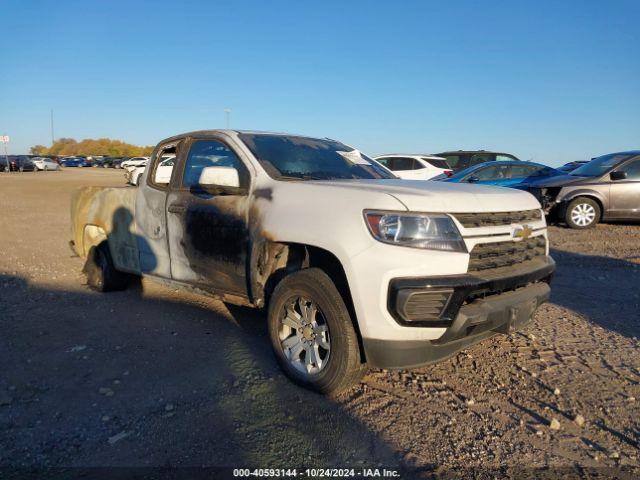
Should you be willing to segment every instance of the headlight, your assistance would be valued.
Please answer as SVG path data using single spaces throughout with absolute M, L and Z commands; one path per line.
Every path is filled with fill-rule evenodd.
M 364 214 L 367 225 L 374 238 L 382 242 L 392 244 L 416 248 L 458 252 L 467 252 L 466 247 L 462 238 L 451 218 L 443 214 L 410 214 L 387 212 L 365 211 Z

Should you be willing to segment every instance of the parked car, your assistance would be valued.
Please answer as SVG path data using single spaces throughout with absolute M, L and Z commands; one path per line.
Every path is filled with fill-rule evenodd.
M 277 361 L 292 380 L 320 392 L 337 392 L 355 384 L 368 366 L 380 368 L 413 368 L 443 359 L 486 338 L 518 329 L 529 322 L 535 309 L 548 299 L 554 262 L 548 255 L 546 224 L 537 199 L 523 191 L 486 186 L 402 180 L 359 151 L 334 140 L 249 131 L 209 130 L 173 136 L 159 143 L 137 188 L 85 187 L 74 195 L 71 206 L 72 246 L 86 262 L 84 269 L 89 286 L 100 291 L 125 289 L 131 277 L 143 275 L 180 288 L 201 290 L 230 302 L 266 309 L 269 336 Z M 156 173 L 164 155 L 179 155 L 169 178 Z
M 170 155 L 168 156 L 163 156 L 158 165 L 155 172 L 156 177 L 160 183 L 169 183 L 175 161 L 175 155 Z M 141 178 L 146 169 L 146 164 L 136 167 L 128 167 L 125 173 L 125 177 L 128 183 L 132 185 L 138 186 Z
M 562 172 L 547 166 L 538 163 L 518 161 L 493 161 L 478 164 L 458 172 L 448 178 L 441 179 L 440 181 L 460 183 L 473 183 L 526 189 L 529 183 L 540 179 L 562 175 Z
M 454 173 L 478 164 L 493 161 L 499 161 L 520 160 L 516 156 L 506 153 L 499 153 L 482 150 L 472 151 L 466 151 L 461 150 L 457 151 L 442 152 L 435 155 L 438 157 L 444 158 L 451 169 Z
M 124 168 L 122 165 L 122 163 L 127 161 L 130 160 L 131 157 L 122 157 L 117 161 L 113 162 L 113 168 L 120 169 Z
M 31 160 L 34 164 L 36 171 L 47 171 L 51 170 L 53 171 L 60 170 L 60 165 L 56 162 L 49 158 L 43 157 L 36 157 Z
M 105 168 L 120 168 L 120 164 L 124 159 L 120 157 L 107 157 L 103 159 L 102 163 L 102 167 Z
M 589 162 L 585 160 L 586 161 L 575 161 L 569 162 L 565 164 L 557 169 L 558 170 L 562 172 L 568 173 L 585 164 Z
M 121 168 L 137 167 L 146 165 L 147 161 L 148 161 L 148 157 L 132 157 L 127 160 L 122 161 L 120 165 Z
M 35 166 L 30 156 L 26 155 L 10 155 L 8 156 L 0 156 L 0 170 L 5 172 L 14 171 L 18 171 L 22 172 L 29 171 L 34 171 L 36 167 Z
M 601 220 L 640 220 L 640 150 L 607 154 L 596 158 L 574 170 L 569 174 L 533 182 L 529 186 L 529 191 L 539 199 L 545 211 L 554 218 L 565 222 L 570 228 L 581 229 L 593 227 Z
M 431 155 L 414 155 L 390 154 L 376 157 L 374 159 L 390 170 L 399 177 L 405 179 L 414 179 L 427 180 L 442 174 L 449 175 L 453 173 L 444 158 Z
M 61 160 L 61 165 L 64 167 L 85 167 L 89 166 L 89 165 L 86 160 L 86 159 L 79 157 L 66 157 Z

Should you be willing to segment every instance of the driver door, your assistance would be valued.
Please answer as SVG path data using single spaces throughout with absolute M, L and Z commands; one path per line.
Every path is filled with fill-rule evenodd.
M 171 273 L 174 280 L 187 282 L 216 293 L 247 294 L 246 266 L 249 239 L 248 220 L 248 191 L 250 180 L 249 170 L 236 151 L 221 138 L 192 138 L 181 166 L 181 175 L 174 179 L 173 187 L 167 199 L 167 219 L 171 257 Z M 201 185 L 200 180 L 205 168 L 209 174 L 213 169 L 207 167 L 221 167 L 228 172 L 231 167 L 237 171 L 238 187 L 224 185 Z
M 618 180 L 610 180 L 610 192 L 609 190 L 610 204 L 609 210 L 607 213 L 607 218 L 632 219 L 640 219 L 640 158 L 636 157 L 614 170 L 618 172 L 625 172 L 626 178 Z

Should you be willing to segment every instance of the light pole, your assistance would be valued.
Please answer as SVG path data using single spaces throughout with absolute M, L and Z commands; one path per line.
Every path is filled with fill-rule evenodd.
M 9 141 L 9 137 L 7 135 L 4 135 L 0 136 L 0 141 L 1 139 L 4 146 L 5 157 L 6 165 L 6 171 L 10 173 L 10 165 L 8 155 L 8 149 L 7 145 Z
M 54 141 L 54 126 L 53 109 L 51 109 L 50 112 L 50 120 L 51 138 L 51 144 L 53 147 Z
M 225 108 L 227 109 L 224 109 L 226 120 L 226 129 L 229 129 L 230 127 L 230 121 L 231 109 Z

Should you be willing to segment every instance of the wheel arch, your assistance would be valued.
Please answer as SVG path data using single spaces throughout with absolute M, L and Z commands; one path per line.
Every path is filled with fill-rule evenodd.
M 276 242 L 266 241 L 260 249 L 262 253 L 252 257 L 251 268 L 252 272 L 251 293 L 253 302 L 260 307 L 268 307 L 270 298 L 279 282 L 292 273 L 308 268 L 317 268 L 326 273 L 335 285 L 343 300 L 348 311 L 358 339 L 361 360 L 364 364 L 366 359 L 360 330 L 349 283 L 344 266 L 337 256 L 328 250 L 313 245 L 290 242 Z
M 600 217 L 601 219 L 605 217 L 605 203 L 604 199 L 597 194 L 591 191 L 577 191 L 568 196 L 563 199 L 563 205 L 562 216 L 564 217 L 569 204 L 573 201 L 579 198 L 587 198 L 591 200 L 595 201 L 600 209 Z
M 107 235 L 105 230 L 102 226 L 91 224 L 89 224 L 84 226 L 82 237 L 82 252 L 77 253 L 81 253 L 83 258 L 87 258 L 86 257 L 91 247 L 99 245 L 107 240 Z
M 565 208 L 569 203 L 578 198 L 583 197 L 588 198 L 595 201 L 598 205 L 601 211 L 601 215 L 604 216 L 605 210 L 605 200 L 602 195 L 591 190 L 577 190 L 570 193 L 562 199 L 563 204 Z

